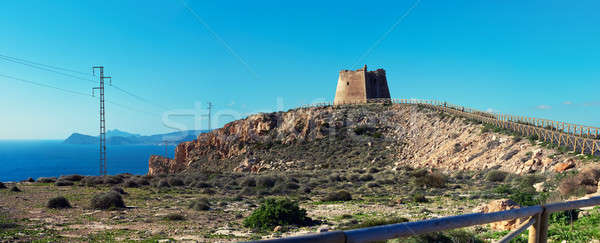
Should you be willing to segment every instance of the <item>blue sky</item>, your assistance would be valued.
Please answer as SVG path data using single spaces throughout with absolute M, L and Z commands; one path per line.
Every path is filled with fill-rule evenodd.
M 302 104 L 333 99 L 339 69 L 355 69 L 366 63 L 372 69 L 385 67 L 392 96 L 399 98 L 434 98 L 481 109 L 600 126 L 600 46 L 600 17 L 597 13 L 600 3 L 596 1 L 383 1 L 243 1 L 186 1 L 198 18 L 179 0 L 155 1 L 5 1 L 0 9 L 0 20 L 3 24 L 0 42 L 0 54 L 89 73 L 91 65 L 104 65 L 114 84 L 149 101 L 143 102 L 111 87 L 107 88 L 107 100 L 127 106 L 137 111 L 107 104 L 107 127 L 145 134 L 168 132 L 175 128 L 206 129 L 206 119 L 199 120 L 206 112 L 206 102 L 212 101 L 219 116 L 212 124 L 220 126 L 234 118 L 257 112 L 292 108 Z M 62 139 L 73 132 L 92 134 L 98 133 L 98 102 L 95 98 L 69 94 L 0 77 L 2 87 L 0 139 Z M 0 60 L 0 74 L 26 79 L 89 94 L 94 84 Z M 412 11 L 401 18 L 413 6 Z

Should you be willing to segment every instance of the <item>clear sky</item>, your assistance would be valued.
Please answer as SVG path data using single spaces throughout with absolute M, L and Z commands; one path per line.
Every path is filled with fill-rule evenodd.
M 600 126 L 600 1 L 413 1 L 199 1 L 187 0 L 133 1 L 33 1 L 3 1 L 0 8 L 1 35 L 0 54 L 84 72 L 91 72 L 91 65 L 104 65 L 115 85 L 143 98 L 145 102 L 110 87 L 106 88 L 107 100 L 130 107 L 126 109 L 107 103 L 107 128 L 145 134 L 168 132 L 174 128 L 205 129 L 207 124 L 203 117 L 208 100 L 214 104 L 213 114 L 220 114 L 213 123 L 213 127 L 250 113 L 287 109 L 312 102 L 333 100 L 339 69 L 357 69 L 366 63 L 370 69 L 386 68 L 391 94 L 397 98 L 434 98 L 483 110 L 490 110 L 519 115 L 528 115 L 589 125 Z M 0 77 L 0 139 L 63 139 L 73 132 L 98 134 L 98 102 L 96 98 L 76 95 Z M 0 74 L 42 83 L 91 95 L 92 83 L 36 69 L 0 59 Z

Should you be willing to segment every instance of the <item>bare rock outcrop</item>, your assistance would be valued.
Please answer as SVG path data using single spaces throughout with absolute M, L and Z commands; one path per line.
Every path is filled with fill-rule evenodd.
M 563 162 L 559 163 L 554 166 L 554 171 L 558 173 L 559 173 L 563 172 L 567 170 L 575 167 L 575 162 L 571 157 Z
M 501 199 L 492 201 L 487 204 L 480 206 L 473 210 L 474 213 L 488 213 L 509 210 L 511 209 L 520 208 L 520 205 L 513 201 L 509 199 Z M 518 226 L 527 219 L 515 219 L 511 220 L 504 221 L 491 223 L 490 226 L 492 229 L 499 230 L 512 230 L 518 227 Z

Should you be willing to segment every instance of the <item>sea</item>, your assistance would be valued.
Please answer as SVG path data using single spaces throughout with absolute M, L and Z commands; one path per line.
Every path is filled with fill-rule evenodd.
M 61 140 L 0 140 L 0 181 L 4 182 L 25 180 L 29 178 L 50 177 L 57 177 L 63 175 L 77 174 L 84 175 L 99 175 L 99 145 L 80 145 L 66 144 Z M 146 174 L 148 170 L 148 159 L 153 154 L 173 157 L 175 146 L 145 145 L 107 145 L 107 174 L 129 173 L 139 175 Z

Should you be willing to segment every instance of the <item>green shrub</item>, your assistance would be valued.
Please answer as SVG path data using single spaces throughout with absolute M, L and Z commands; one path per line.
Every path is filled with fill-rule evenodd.
M 178 178 L 172 177 L 174 178 L 170 178 L 168 182 L 171 186 L 183 186 L 185 185 L 183 181 L 184 180 L 182 180 Z
M 251 177 L 248 177 L 243 180 L 242 179 L 241 185 L 247 187 L 254 187 L 256 186 L 256 182 L 255 178 Z
M 289 183 L 286 183 L 285 187 L 287 188 L 285 189 L 294 190 L 298 189 L 301 187 L 296 183 L 292 182 L 287 182 Z
M 342 179 L 340 175 L 338 174 L 333 174 L 329 176 L 329 180 L 332 182 L 337 182 L 342 181 Z
M 580 179 L 576 176 L 568 176 L 560 181 L 559 185 L 558 185 L 557 189 L 560 193 L 562 195 L 566 197 L 574 195 L 580 195 L 585 194 L 585 190 L 582 186 L 581 188 L 581 183 Z
M 141 186 L 145 186 L 150 185 L 150 180 L 146 178 L 142 177 L 143 178 L 137 178 L 139 179 L 135 180 L 136 183 Z
M 348 201 L 352 200 L 352 197 L 350 193 L 346 191 L 342 190 L 341 191 L 333 192 L 331 192 L 321 200 L 324 202 L 335 201 Z
M 96 176 L 87 176 L 81 180 L 81 183 L 89 187 L 94 186 L 105 183 L 104 182 L 104 180 L 102 177 Z M 38 180 L 39 182 L 39 179 Z
M 535 144 L 536 142 L 539 138 L 537 135 L 532 135 L 527 137 L 529 138 L 528 139 L 531 144 Z
M 75 175 L 70 175 L 62 176 L 58 179 L 60 180 L 73 181 L 71 182 L 81 181 L 84 177 L 80 175 L 74 174 Z
M 535 190 L 514 190 L 512 195 L 509 196 L 509 198 L 517 203 L 522 206 L 532 206 L 537 205 L 541 203 Z
M 56 181 L 56 177 L 41 177 L 37 179 L 37 182 L 42 183 L 54 183 Z
M 130 179 L 129 179 L 124 182 L 124 186 L 128 188 L 135 188 L 139 187 L 138 181 L 137 183 L 136 180 Z
M 71 181 L 60 179 L 55 182 L 55 186 L 72 186 L 74 183 Z
M 486 175 L 486 180 L 490 181 L 491 182 L 500 182 L 504 181 L 508 173 L 503 171 L 497 170 L 490 170 Z
M 272 230 L 275 226 L 296 225 L 302 226 L 310 224 L 312 220 L 306 216 L 306 210 L 299 208 L 298 204 L 286 198 L 267 198 L 259 207 L 252 212 L 252 214 L 243 221 L 244 226 L 250 228 L 266 230 Z
M 410 173 L 413 177 L 423 177 L 430 173 L 429 172 L 427 169 L 422 168 L 420 169 L 415 170 Z
M 47 203 L 47 207 L 53 209 L 58 209 L 71 208 L 71 206 L 69 202 L 66 198 L 62 196 L 58 196 L 58 197 L 51 198 Z
M 91 203 L 91 208 L 96 209 L 108 209 L 125 208 L 125 204 L 121 196 L 118 192 L 112 191 L 109 192 L 97 194 L 92 198 Z
M 371 181 L 373 180 L 373 176 L 369 174 L 365 174 L 361 176 L 360 176 L 359 180 L 362 181 Z
M 15 228 L 19 226 L 12 220 L 7 217 L 5 213 L 1 213 L 3 214 L 0 214 L 0 234 L 1 232 L 5 239 L 6 237 L 7 234 L 5 233 L 11 234 L 10 232 L 6 232 L 5 230 Z M 9 235 L 8 237 L 10 237 Z
M 270 188 L 274 186 L 276 182 L 274 178 L 270 176 L 260 176 L 257 181 L 256 185 L 259 187 L 268 188 Z
M 584 216 L 571 220 L 572 213 L 564 213 L 549 225 L 548 234 L 549 242 L 592 242 L 596 239 L 600 239 L 600 232 L 598 229 L 598 225 L 600 225 L 600 213 L 597 208 L 590 211 L 589 215 Z
M 369 168 L 368 172 L 374 174 L 374 173 L 378 173 L 380 171 L 379 169 L 375 167 L 370 167 L 372 168 Z
M 160 188 L 164 188 L 169 187 L 171 186 L 168 181 L 169 180 L 163 179 L 162 179 L 158 182 L 157 187 Z
M 368 218 L 357 224 L 354 224 L 344 228 L 344 230 L 355 229 L 385 225 L 401 223 L 408 222 L 409 220 L 405 218 L 401 217 L 383 217 L 379 218 L 371 217 L 373 218 Z
M 170 213 L 164 217 L 165 220 L 176 221 L 181 221 L 185 220 L 185 218 L 182 214 L 176 213 Z
M 425 203 L 430 201 L 427 199 L 423 193 L 419 192 L 412 192 L 410 196 L 411 201 L 418 203 Z
M 115 186 L 111 188 L 111 190 L 116 192 L 122 195 L 124 195 L 128 193 L 124 191 L 121 187 Z
M 369 182 L 368 184 L 367 182 L 367 187 L 370 188 L 380 187 L 380 185 L 378 183 L 374 182 Z
M 358 126 L 353 129 L 353 130 L 355 134 L 360 135 L 366 134 L 370 129 L 368 126 Z
M 493 189 L 493 192 L 500 194 L 511 194 L 512 192 L 512 187 L 510 185 L 506 184 L 502 184 Z
M 493 128 L 493 126 L 488 124 L 485 124 L 481 129 L 481 133 L 485 133 L 490 132 Z
M 15 185 L 11 187 L 10 191 L 13 192 L 21 192 L 21 190 Z
M 574 210 L 569 210 L 552 213 L 550 216 L 550 222 L 553 223 L 570 224 L 578 219 L 579 212 L 582 210 L 578 209 L 572 209 Z
M 195 200 L 190 204 L 189 208 L 198 211 L 205 211 L 210 209 L 210 204 L 207 198 L 201 198 L 196 200 Z
M 194 187 L 199 188 L 209 188 L 213 185 L 204 182 L 198 181 L 199 182 L 195 182 L 193 185 Z
M 439 172 L 432 172 L 424 175 L 415 177 L 414 180 L 415 185 L 420 186 L 426 186 L 436 188 L 443 188 L 446 186 L 447 178 L 445 175 Z
M 348 177 L 349 181 L 356 182 L 360 181 L 360 175 L 358 174 L 352 174 Z
M 123 181 L 122 177 L 118 175 L 114 175 L 116 176 L 104 176 L 104 184 L 109 184 L 113 185 L 122 183 Z

